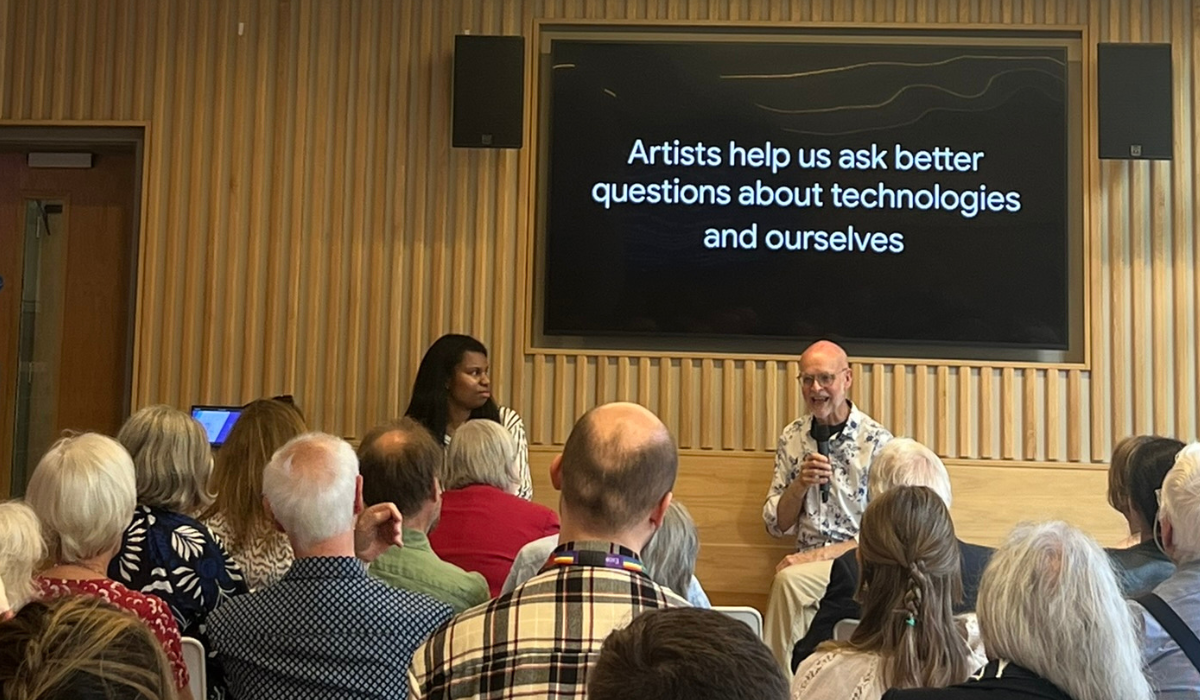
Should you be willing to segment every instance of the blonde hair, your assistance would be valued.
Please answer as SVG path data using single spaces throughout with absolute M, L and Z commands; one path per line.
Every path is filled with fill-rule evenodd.
M 448 490 L 461 488 L 474 484 L 485 484 L 507 490 L 520 479 L 514 473 L 517 450 L 515 441 L 509 431 L 500 424 L 490 420 L 480 419 L 468 421 L 458 428 L 447 449 L 445 461 L 443 488 Z
M 291 439 L 308 431 L 298 410 L 286 403 L 270 399 L 258 399 L 247 405 L 230 431 L 225 442 L 218 451 L 212 480 L 216 496 L 200 518 L 205 520 L 221 513 L 229 527 L 230 538 L 227 544 L 232 551 L 239 551 L 257 537 L 273 532 L 273 526 L 262 504 L 263 470 L 275 452 Z
M 33 580 L 34 568 L 46 557 L 41 525 L 34 511 L 27 505 L 19 501 L 0 502 L 0 583 L 7 596 L 10 608 L 18 611 L 28 602 L 37 596 Z
M 1151 436 L 1140 435 L 1126 437 L 1117 443 L 1113 450 L 1108 471 L 1107 488 L 1107 499 L 1111 507 L 1123 515 L 1128 515 L 1131 509 L 1130 486 L 1130 467 L 1134 453 L 1151 439 Z
M 862 606 L 862 619 L 848 642 L 822 645 L 822 648 L 839 648 L 878 653 L 882 656 L 882 676 L 887 688 L 942 687 L 965 681 L 973 670 L 966 641 L 953 618 L 953 604 L 962 599 L 961 556 L 949 511 L 941 496 L 926 486 L 896 486 L 870 502 L 863 515 L 858 552 L 861 569 L 856 597 Z
M 1155 695 L 1142 670 L 1141 647 L 1132 613 L 1125 602 L 1107 555 L 1091 538 L 1063 521 L 1019 524 L 992 556 L 982 578 L 977 605 L 981 637 L 990 658 L 1007 660 L 1026 668 L 1054 684 L 1074 700 L 1148 700 Z
M 166 405 L 156 405 L 140 409 L 125 422 L 117 436 L 118 441 L 128 450 L 134 462 L 138 503 L 192 516 L 212 501 L 207 489 L 212 469 L 212 455 L 204 428 L 188 414 Z
M 160 644 L 142 620 L 129 613 L 118 610 L 99 598 L 84 596 L 67 596 L 48 603 L 35 602 L 28 605 L 13 619 L 0 626 L 0 681 L 6 700 L 47 700 L 82 697 L 103 697 L 112 700 L 173 700 L 176 696 L 169 665 Z
M 133 463 L 125 449 L 114 439 L 95 433 L 84 433 L 61 439 L 52 445 L 35 469 L 28 486 L 26 501 L 42 522 L 50 557 L 58 563 L 74 563 L 91 558 L 118 547 L 124 532 L 131 522 L 136 504 L 136 488 Z

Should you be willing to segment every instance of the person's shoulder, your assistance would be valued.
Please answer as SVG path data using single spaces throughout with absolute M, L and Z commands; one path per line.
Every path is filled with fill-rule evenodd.
M 985 561 L 989 560 L 994 553 L 995 549 L 987 546 L 967 542 L 959 540 L 959 546 L 961 555 L 965 558 L 976 558 Z
M 870 441 L 885 442 L 893 437 L 889 430 L 869 415 L 864 412 L 856 405 L 852 405 L 851 412 L 848 420 L 851 424 L 850 428 L 862 434 Z
M 502 405 L 498 407 L 500 423 L 506 427 L 512 428 L 518 425 L 523 426 L 523 421 L 519 413 L 506 405 Z
M 559 544 L 559 534 L 551 534 L 532 541 L 521 547 L 517 553 L 515 563 L 530 559 L 539 559 L 542 563 L 548 558 L 550 554 Z
M 809 427 L 809 423 L 811 419 L 809 414 L 804 414 L 784 426 L 780 435 L 780 441 L 789 442 L 803 435 Z
M 839 555 L 834 560 L 834 565 L 840 567 L 857 569 L 857 547 L 853 547 Z
M 451 606 L 425 593 L 391 586 L 382 581 L 368 578 L 366 584 L 374 595 L 366 597 L 368 605 L 376 606 L 379 613 L 391 616 L 399 615 L 402 619 L 417 615 L 429 618 L 439 618 L 442 622 L 454 615 Z

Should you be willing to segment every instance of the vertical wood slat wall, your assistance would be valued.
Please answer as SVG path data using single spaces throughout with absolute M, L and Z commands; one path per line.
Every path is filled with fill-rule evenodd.
M 526 355 L 521 338 L 523 238 L 519 155 L 515 152 L 449 148 L 450 82 L 454 34 L 527 33 L 534 18 L 1038 24 L 1087 24 L 1092 41 L 1163 41 L 1173 43 L 1176 136 L 1173 162 L 1100 162 L 1094 208 L 1092 370 L 856 362 L 853 400 L 898 433 L 911 434 L 951 458 L 1024 462 L 1104 461 L 1114 440 L 1134 431 L 1196 436 L 1200 407 L 1197 403 L 1200 251 L 1194 237 L 1200 180 L 1195 174 L 1199 10 L 1192 0 L 342 0 L 0 0 L 0 122 L 142 121 L 150 124 L 135 356 L 135 404 L 238 403 L 260 395 L 295 393 L 316 427 L 349 436 L 405 408 L 409 383 L 426 345 L 444 331 L 470 332 L 489 343 L 499 395 L 523 412 L 533 444 L 561 444 L 577 414 L 601 400 L 643 401 L 664 417 L 685 449 L 771 451 L 780 427 L 799 412 L 795 362 L 764 357 L 633 357 L 583 351 Z

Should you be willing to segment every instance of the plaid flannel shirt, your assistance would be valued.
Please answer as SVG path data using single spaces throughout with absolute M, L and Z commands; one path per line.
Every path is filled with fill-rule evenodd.
M 656 584 L 645 573 L 597 566 L 548 564 L 542 572 L 514 591 L 463 613 L 438 630 L 415 654 L 409 676 L 410 699 L 479 698 L 506 700 L 517 698 L 586 698 L 587 674 L 608 634 L 647 609 L 687 606 L 687 601 Z M 636 557 L 633 552 L 614 544 L 597 542 L 571 542 L 560 545 L 554 552 L 591 550 Z

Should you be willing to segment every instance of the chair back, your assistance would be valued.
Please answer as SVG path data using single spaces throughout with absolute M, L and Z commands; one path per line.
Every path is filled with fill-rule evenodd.
M 836 641 L 848 641 L 861 621 L 857 619 L 843 619 L 838 621 L 835 625 L 832 638 Z
M 763 619 L 761 613 L 755 608 L 748 606 L 714 606 L 713 610 L 720 612 L 740 621 L 749 626 L 760 639 L 762 638 L 763 628 Z
M 185 636 L 181 638 L 182 646 L 182 656 L 190 676 L 189 689 L 194 700 L 204 700 L 207 696 L 206 657 L 205 650 L 201 642 L 197 639 Z

